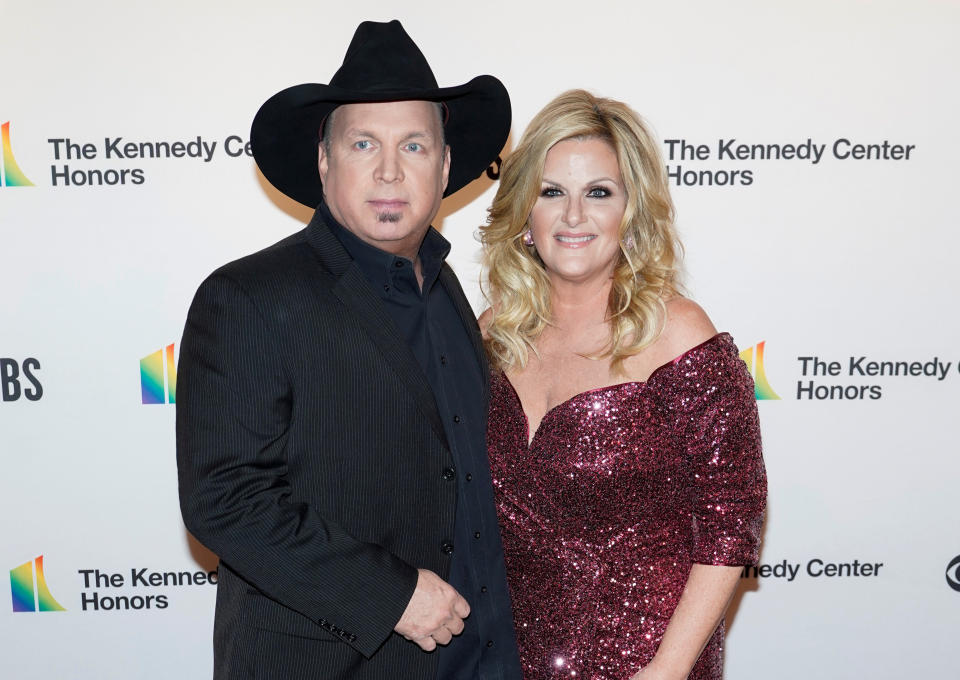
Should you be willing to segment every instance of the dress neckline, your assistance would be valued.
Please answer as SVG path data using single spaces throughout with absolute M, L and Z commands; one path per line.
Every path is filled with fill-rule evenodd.
M 524 419 L 526 444 L 527 450 L 531 450 L 535 441 L 548 417 L 561 408 L 573 402 L 578 399 L 588 395 L 621 389 L 627 387 L 642 388 L 649 384 L 663 371 L 676 365 L 690 354 L 719 339 L 730 338 L 730 334 L 726 332 L 718 332 L 718 333 L 704 341 L 686 350 L 681 354 L 657 367 L 643 380 L 621 382 L 589 389 L 575 394 L 551 407 L 544 413 L 536 430 L 531 437 L 529 419 L 515 386 L 509 379 L 505 372 L 501 371 L 501 376 L 508 386 L 515 400 Z

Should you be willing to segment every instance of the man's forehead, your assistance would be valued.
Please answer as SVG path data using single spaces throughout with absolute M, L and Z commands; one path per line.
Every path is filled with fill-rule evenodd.
M 400 101 L 344 104 L 334 109 L 335 132 L 343 134 L 351 130 L 361 129 L 370 131 L 381 130 L 406 133 L 415 132 L 433 133 L 440 124 L 435 102 L 422 100 L 404 100 Z

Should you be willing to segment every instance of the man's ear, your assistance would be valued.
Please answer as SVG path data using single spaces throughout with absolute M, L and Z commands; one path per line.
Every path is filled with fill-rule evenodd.
M 447 187 L 451 162 L 451 149 L 450 145 L 445 145 L 442 175 L 442 189 L 445 193 Z
M 329 160 L 323 143 L 322 142 L 318 144 L 318 169 L 322 184 L 326 185 L 326 177 L 329 167 Z

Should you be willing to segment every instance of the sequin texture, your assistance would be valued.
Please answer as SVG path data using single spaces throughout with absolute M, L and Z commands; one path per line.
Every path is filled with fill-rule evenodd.
M 729 334 L 719 334 L 656 370 L 646 382 L 623 383 L 578 394 L 548 411 L 528 447 L 528 424 L 515 390 L 503 374 L 493 375 L 488 442 L 518 639 L 525 679 L 625 680 L 652 660 L 685 585 L 692 564 L 739 565 L 756 563 L 766 495 L 766 484 L 753 382 Z M 722 623 L 706 646 L 689 677 L 694 680 L 722 678 Z

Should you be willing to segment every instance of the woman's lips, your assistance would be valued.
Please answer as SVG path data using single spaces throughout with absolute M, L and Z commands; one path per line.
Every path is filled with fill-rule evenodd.
M 595 234 L 557 234 L 553 236 L 563 247 L 574 248 L 582 247 L 586 245 L 598 236 Z

